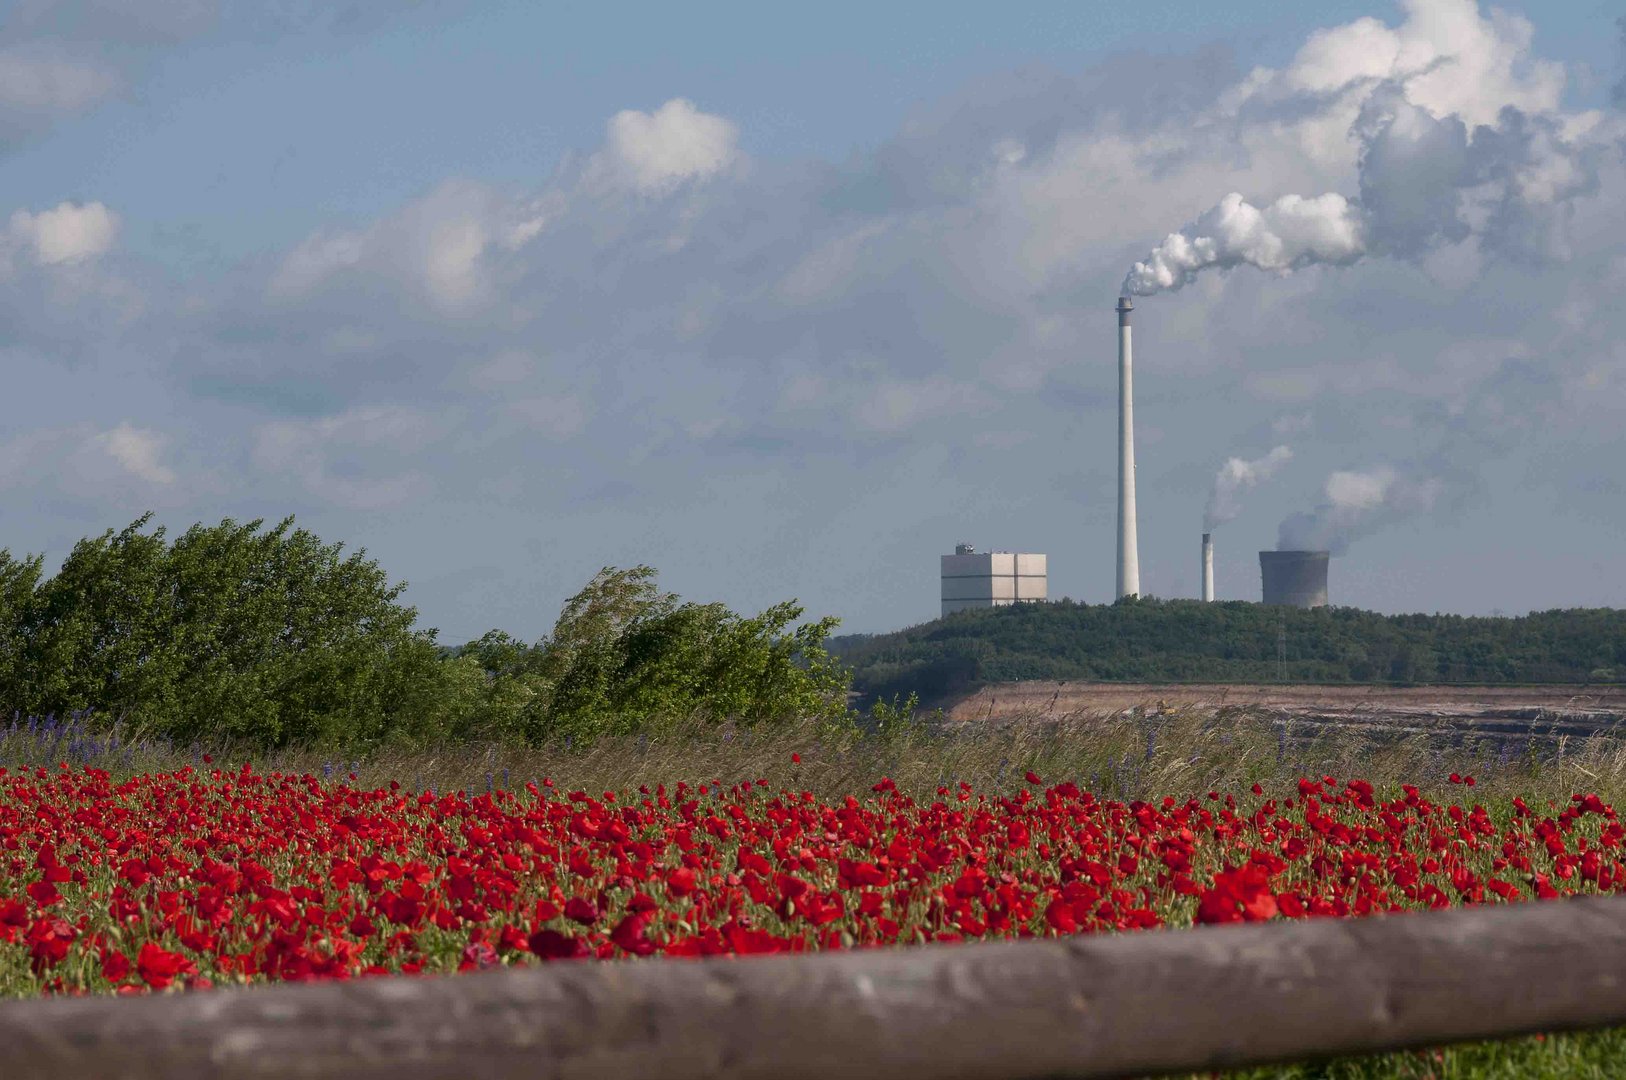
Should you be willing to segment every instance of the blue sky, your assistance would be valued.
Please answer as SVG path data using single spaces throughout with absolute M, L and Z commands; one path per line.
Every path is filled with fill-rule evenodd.
M 599 565 L 650 562 L 683 595 L 754 609 L 792 595 L 855 630 L 889 630 L 934 613 L 936 556 L 960 541 L 1050 554 L 1052 594 L 1104 601 L 1112 591 L 1112 299 L 1125 272 L 1174 232 L 1233 250 L 1141 304 L 1139 402 L 1143 585 L 1160 596 L 1196 591 L 1196 537 L 1217 470 L 1291 448 L 1244 482 L 1218 535 L 1220 596 L 1257 595 L 1256 550 L 1274 545 L 1281 522 L 1311 520 L 1335 546 L 1334 600 L 1386 610 L 1508 611 L 1626 601 L 1617 553 L 1626 484 L 1614 431 L 1626 394 L 1621 328 L 1622 121 L 1610 90 L 1622 76 L 1618 4 L 1412 3 L 1024 5 L 645 6 L 189 0 L 16 0 L 0 38 L 0 348 L 13 404 L 0 429 L 0 544 L 57 559 L 75 539 L 153 509 L 165 524 L 291 514 L 326 537 L 368 547 L 448 641 L 500 627 L 533 638 Z M 1334 197 L 1355 246 L 1328 247 L 1282 197 Z M 1249 226 L 1217 212 L 1234 190 Z

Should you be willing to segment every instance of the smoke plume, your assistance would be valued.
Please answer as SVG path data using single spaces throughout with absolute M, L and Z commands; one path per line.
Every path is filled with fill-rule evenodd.
M 1505 105 L 1490 122 L 1476 123 L 1454 111 L 1425 107 L 1412 98 L 1412 85 L 1427 74 L 1410 79 L 1392 78 L 1379 82 L 1362 97 L 1349 133 L 1359 147 L 1356 197 L 1333 193 L 1309 197 L 1288 193 L 1261 208 L 1235 192 L 1167 238 L 1128 271 L 1121 290 L 1126 295 L 1149 295 L 1182 288 L 1204 271 L 1246 265 L 1283 275 L 1310 265 L 1346 266 L 1369 254 L 1418 259 L 1439 246 L 1475 238 L 1486 251 L 1541 257 L 1560 245 L 1551 237 L 1570 200 L 1597 186 L 1598 152 L 1557 114 Z
M 1180 288 L 1208 268 L 1226 269 L 1244 264 L 1283 274 L 1313 263 L 1348 264 L 1364 254 L 1363 225 L 1356 208 L 1343 196 L 1333 192 L 1309 199 L 1289 194 L 1260 209 L 1233 192 L 1187 227 L 1170 235 L 1128 274 L 1123 285 L 1124 294 L 1149 295 Z
M 1387 466 L 1366 471 L 1336 471 L 1328 477 L 1323 490 L 1323 500 L 1313 511 L 1296 513 L 1285 519 L 1279 527 L 1277 550 L 1326 550 L 1336 554 L 1343 554 L 1353 540 L 1374 531 L 1395 520 L 1431 508 L 1439 497 L 1442 485 L 1438 478 L 1403 476 Z
M 1240 512 L 1240 493 L 1267 479 L 1293 457 L 1289 446 L 1282 445 L 1274 448 L 1267 455 L 1252 461 L 1234 457 L 1227 460 L 1216 475 L 1204 514 L 1204 531 L 1211 531 L 1235 518 Z

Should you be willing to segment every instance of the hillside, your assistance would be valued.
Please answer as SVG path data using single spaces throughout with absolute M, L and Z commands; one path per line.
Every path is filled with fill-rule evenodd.
M 830 639 L 830 650 L 854 670 L 854 689 L 869 697 L 918 692 L 923 700 L 936 700 L 988 684 L 1042 679 L 1237 683 L 1286 681 L 1310 683 L 1587 683 L 1626 677 L 1626 611 L 1613 609 L 1554 610 L 1517 617 L 1468 617 L 1452 615 L 1383 615 L 1351 608 L 1291 609 L 1241 602 L 1142 599 L 1101 606 L 1066 601 L 967 611 L 886 635 L 851 635 Z M 1285 636 L 1286 664 L 1278 665 L 1278 636 Z

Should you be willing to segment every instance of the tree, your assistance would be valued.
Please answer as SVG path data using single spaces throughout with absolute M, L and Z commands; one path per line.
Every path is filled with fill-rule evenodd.
M 484 730 L 518 735 L 533 741 L 562 736 L 584 739 L 687 719 L 764 723 L 794 715 L 845 716 L 848 678 L 822 648 L 838 621 L 830 618 L 791 629 L 803 611 L 794 601 L 778 604 L 753 617 L 742 617 L 722 605 L 684 602 L 657 587 L 652 567 L 604 568 L 565 604 L 550 636 L 529 648 L 495 631 L 464 648 L 463 655 L 479 657 L 488 675 L 490 707 L 481 714 Z
M 8 549 L 0 549 L 0 695 L 5 695 L 0 700 L 17 700 L 16 690 L 23 683 L 29 660 L 21 630 L 30 616 L 42 568 L 42 559 L 37 556 L 20 560 L 14 558 Z
M 425 733 L 444 722 L 444 679 L 432 631 L 414 631 L 416 610 L 398 603 L 405 584 L 392 584 L 363 550 L 343 557 L 341 544 L 327 545 L 288 518 L 266 531 L 261 520 L 193 526 L 171 545 L 162 527 L 145 533 L 149 514 L 121 531 L 78 542 L 57 573 L 14 610 L 21 654 L 6 688 L 13 708 L 39 713 L 93 708 L 174 740 L 235 738 L 266 746 L 302 743 L 350 745 Z
M 830 646 L 854 672 L 854 686 L 870 699 L 917 692 L 933 703 L 976 685 L 1024 679 L 1255 682 L 1275 679 L 1277 628 L 1285 624 L 1288 642 L 1287 677 L 1296 682 L 1396 681 L 1401 682 L 1582 682 L 1594 671 L 1626 669 L 1626 610 L 1582 609 L 1540 612 L 1517 618 L 1428 615 L 1385 616 L 1351 608 L 1302 610 L 1239 602 L 1205 603 L 1140 598 L 1091 606 L 1067 601 L 965 611 L 891 634 L 833 641 Z

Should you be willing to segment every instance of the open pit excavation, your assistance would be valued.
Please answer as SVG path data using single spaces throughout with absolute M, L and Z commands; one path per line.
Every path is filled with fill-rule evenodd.
M 941 703 L 950 726 L 1040 718 L 1075 719 L 1137 711 L 1146 716 L 1177 709 L 1224 711 L 1244 709 L 1306 728 L 1341 728 L 1372 737 L 1439 736 L 1456 743 L 1469 738 L 1548 741 L 1566 737 L 1578 739 L 1626 733 L 1626 685 L 1446 686 L 1145 684 L 1032 681 L 987 686 L 956 701 Z

